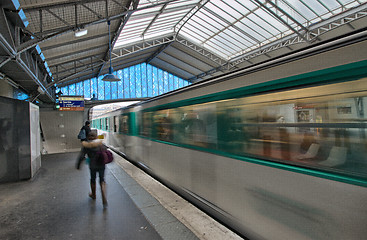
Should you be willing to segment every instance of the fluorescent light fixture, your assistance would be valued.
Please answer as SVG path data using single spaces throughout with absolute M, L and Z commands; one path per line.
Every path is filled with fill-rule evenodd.
M 19 88 L 19 84 L 18 84 L 12 80 L 7 77 L 4 78 L 4 79 L 7 83 L 13 87 L 18 89 Z
M 80 37 L 86 35 L 88 31 L 87 29 L 77 29 L 79 30 L 75 31 L 75 37 Z
M 45 91 L 40 87 L 42 86 L 38 86 L 37 91 L 41 94 L 45 94 Z

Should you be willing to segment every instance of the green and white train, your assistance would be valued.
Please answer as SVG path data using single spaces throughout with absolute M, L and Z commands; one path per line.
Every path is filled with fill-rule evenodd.
M 196 205 L 246 238 L 253 239 L 334 239 L 365 239 L 367 235 L 367 51 L 367 32 L 363 31 L 336 40 L 310 47 L 282 57 L 225 75 L 191 85 L 144 102 L 108 113 L 92 120 L 93 127 L 106 134 L 106 144 L 135 163 Z

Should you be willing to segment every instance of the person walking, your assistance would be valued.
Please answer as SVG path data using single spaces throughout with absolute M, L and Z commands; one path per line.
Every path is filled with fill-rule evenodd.
M 87 141 L 87 137 L 90 133 L 91 131 L 90 126 L 90 122 L 88 121 L 86 121 L 84 126 L 80 129 L 80 133 L 79 133 L 78 137 L 81 141 L 83 143 L 85 141 Z M 76 169 L 80 169 L 80 165 L 83 160 L 84 160 L 86 152 L 85 148 L 82 146 L 81 150 L 76 163 Z
M 107 208 L 106 189 L 106 185 L 104 177 L 105 168 L 105 164 L 102 156 L 98 152 L 104 147 L 101 140 L 97 140 L 97 135 L 95 132 L 91 131 L 88 136 L 87 141 L 83 141 L 82 144 L 90 161 L 89 160 L 90 176 L 90 182 L 91 192 L 88 196 L 94 200 L 96 199 L 96 178 L 98 172 L 101 191 L 103 206 Z

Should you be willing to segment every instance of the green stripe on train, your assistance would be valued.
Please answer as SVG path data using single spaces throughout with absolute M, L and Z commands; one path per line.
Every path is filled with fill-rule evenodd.
M 243 87 L 237 89 L 229 90 L 218 93 L 210 94 L 161 105 L 145 109 L 142 111 L 146 112 L 179 107 L 209 102 L 242 97 L 257 93 L 282 89 L 292 87 L 296 87 L 305 85 L 320 84 L 328 84 L 356 80 L 367 75 L 367 60 L 357 62 L 344 65 L 298 75 L 266 82 Z

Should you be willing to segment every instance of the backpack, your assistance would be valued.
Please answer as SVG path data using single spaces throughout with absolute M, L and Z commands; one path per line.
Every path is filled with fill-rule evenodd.
M 112 152 L 104 147 L 100 147 L 102 148 L 98 151 L 97 150 L 96 157 L 97 161 L 102 162 L 105 164 L 111 163 L 112 162 L 114 158 Z
M 84 128 L 82 128 L 79 133 L 77 137 L 79 139 L 86 139 L 86 132 Z

